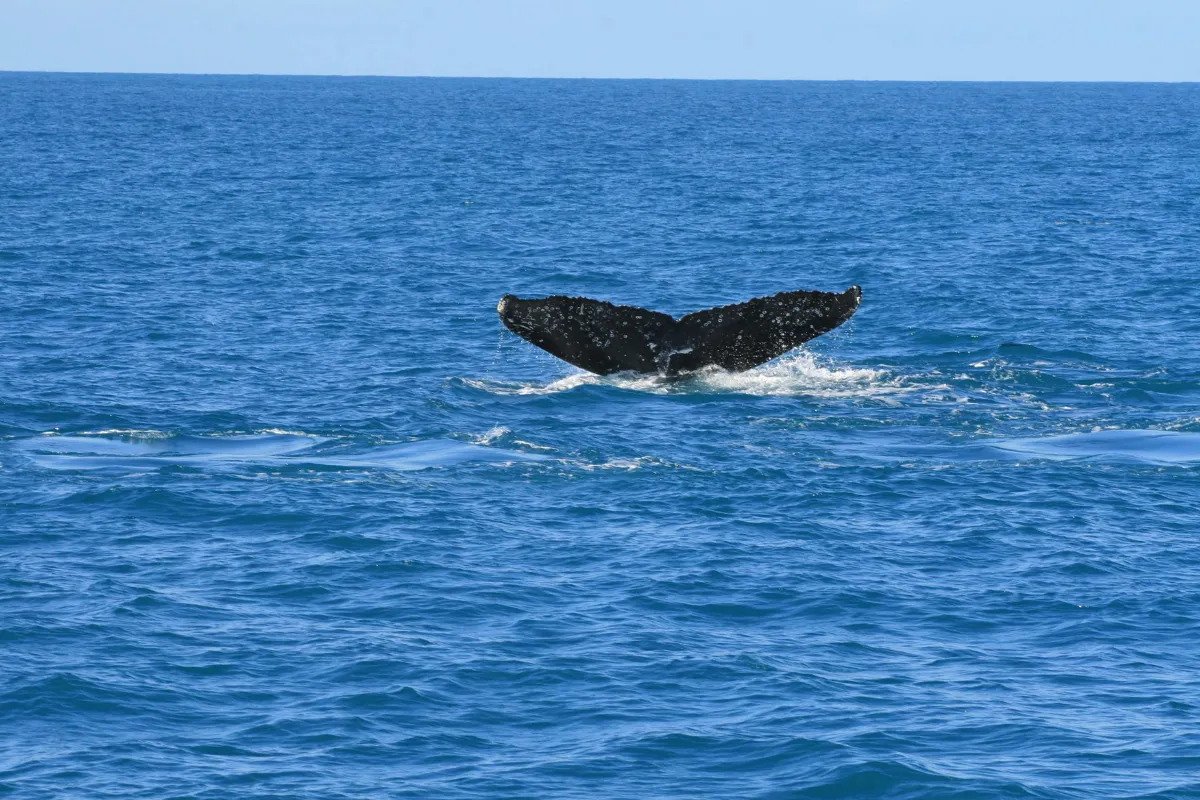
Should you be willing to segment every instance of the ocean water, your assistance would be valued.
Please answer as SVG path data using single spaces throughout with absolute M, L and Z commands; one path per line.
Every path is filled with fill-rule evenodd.
M 642 82 L 0 74 L 0 795 L 25 798 L 1200 798 L 1200 85 Z M 706 373 L 681 381 L 584 375 L 504 331 L 493 309 L 500 295 L 580 294 L 680 313 L 792 288 L 839 290 L 861 284 L 865 300 L 852 322 L 778 361 L 744 374 Z

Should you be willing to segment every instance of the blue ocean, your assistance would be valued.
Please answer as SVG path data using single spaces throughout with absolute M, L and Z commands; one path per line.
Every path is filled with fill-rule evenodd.
M 1200 772 L 1200 85 L 601 81 L 67 75 L 2 73 L 0 85 L 0 796 L 36 798 L 1199 798 Z M 500 296 L 582 295 L 679 314 L 796 288 L 841 291 L 857 283 L 864 301 L 850 322 L 773 362 L 741 374 L 709 370 L 682 380 L 583 373 L 504 330 L 495 310 Z

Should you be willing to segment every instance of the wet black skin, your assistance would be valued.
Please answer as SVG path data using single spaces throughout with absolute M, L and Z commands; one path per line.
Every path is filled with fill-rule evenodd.
M 732 371 L 743 371 L 764 363 L 842 324 L 854 314 L 861 301 L 861 288 L 853 286 L 841 293 L 810 291 L 784 292 L 736 304 L 698 311 L 676 319 L 664 313 L 587 298 L 559 296 L 525 300 L 506 294 L 496 308 L 504 325 L 518 335 L 559 358 L 585 370 L 602 375 L 625 371 L 675 376 L 713 365 Z

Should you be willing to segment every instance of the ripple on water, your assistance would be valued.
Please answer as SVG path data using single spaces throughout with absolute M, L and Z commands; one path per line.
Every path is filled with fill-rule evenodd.
M 0 343 L 0 797 L 561 798 L 1200 798 L 1200 682 L 1197 678 L 1200 367 L 1195 189 L 1200 185 L 1200 87 L 1181 85 L 560 81 L 0 74 Z M 840 289 L 858 283 L 866 294 L 853 323 L 745 374 L 707 371 L 680 379 L 580 374 L 506 331 L 493 310 L 503 294 L 583 294 L 677 313 L 795 288 Z
M 1106 430 L 1056 436 L 1016 439 L 989 443 L 992 447 L 1019 454 L 1048 459 L 1069 460 L 1125 461 L 1169 465 L 1180 465 L 1200 462 L 1200 434 L 1160 430 Z
M 335 439 L 308 434 L 272 433 L 200 436 L 170 435 L 155 431 L 140 431 L 88 435 L 48 435 L 16 441 L 16 448 L 38 466 L 47 469 L 119 473 L 150 472 L 173 467 L 227 469 L 231 467 L 375 469 L 409 471 L 449 467 L 473 462 L 498 464 L 544 460 L 545 455 L 490 446 L 487 434 L 480 445 L 451 439 L 439 439 L 367 446 L 353 444 L 322 450 L 320 446 Z

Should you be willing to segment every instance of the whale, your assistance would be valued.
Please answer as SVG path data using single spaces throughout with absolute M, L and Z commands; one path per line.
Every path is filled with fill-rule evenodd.
M 674 377 L 713 366 L 735 373 L 757 367 L 846 322 L 858 309 L 863 294 L 857 285 L 842 292 L 790 291 L 690 313 L 678 318 L 661 312 L 584 297 L 554 296 L 524 299 L 505 293 L 496 308 L 503 325 L 524 340 L 579 368 L 600 375 L 628 372 Z

